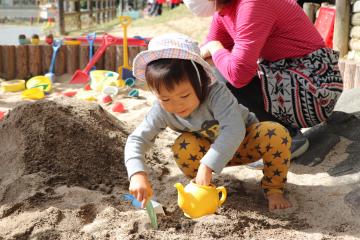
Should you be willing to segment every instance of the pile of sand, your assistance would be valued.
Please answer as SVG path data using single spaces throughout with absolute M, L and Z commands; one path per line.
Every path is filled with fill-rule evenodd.
M 38 236 L 32 232 L 44 232 L 43 226 L 39 226 L 39 219 L 45 225 L 52 225 L 53 230 L 40 235 L 46 239 L 57 239 L 54 228 L 54 217 L 59 224 L 65 217 L 63 212 L 53 206 L 60 206 L 64 209 L 76 209 L 65 222 L 68 222 L 71 231 L 79 231 L 81 226 L 92 221 L 95 217 L 98 210 L 110 205 L 121 209 L 120 198 L 128 190 L 128 180 L 123 158 L 124 146 L 128 133 L 124 124 L 105 111 L 100 105 L 87 103 L 66 98 L 60 98 L 53 101 L 40 101 L 21 105 L 13 109 L 0 124 L 0 218 L 5 225 L 0 224 L 0 239 L 17 239 Z M 161 174 L 163 167 L 156 167 L 154 160 L 148 160 L 150 167 L 157 168 Z M 35 219 L 30 218 L 27 211 L 41 211 L 30 215 Z M 14 226 L 9 226 L 8 219 L 12 219 Z M 153 151 L 152 155 L 156 160 L 157 153 Z
M 123 163 L 123 150 L 127 135 L 126 131 L 121 123 L 103 110 L 98 104 L 88 104 L 67 100 L 67 102 L 41 101 L 20 106 L 11 111 L 0 127 L 0 149 L 1 163 L 0 172 L 3 178 L 13 177 L 20 174 L 24 175 L 42 172 L 48 176 L 48 186 L 54 186 L 64 184 L 71 186 L 79 186 L 91 189 L 97 189 L 102 183 L 109 187 L 106 191 L 111 192 L 111 188 L 127 180 L 126 170 Z

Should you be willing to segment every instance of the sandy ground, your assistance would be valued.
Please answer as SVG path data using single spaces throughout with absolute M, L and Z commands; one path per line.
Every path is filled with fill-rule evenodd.
M 229 193 L 225 204 L 219 209 L 217 214 L 193 220 L 186 218 L 177 206 L 177 193 L 172 184 L 179 182 L 186 184 L 188 180 L 183 177 L 171 157 L 170 147 L 177 134 L 169 130 L 159 135 L 153 151 L 149 155 L 150 173 L 156 198 L 164 207 L 165 215 L 158 215 L 159 230 L 155 231 L 151 228 L 145 211 L 136 209 L 122 199 L 128 188 L 123 166 L 119 169 L 123 159 L 121 153 L 127 133 L 133 129 L 143 118 L 151 106 L 154 98 L 148 91 L 140 89 L 140 98 L 130 98 L 125 95 L 130 89 L 122 89 L 114 101 L 123 103 L 127 111 L 123 113 L 115 113 L 110 110 L 113 105 L 107 106 L 98 102 L 105 110 L 117 119 L 113 124 L 118 127 L 109 130 L 106 124 L 99 122 L 97 128 L 86 125 L 87 119 L 82 125 L 84 129 L 90 128 L 93 134 L 75 138 L 62 132 L 71 126 L 62 123 L 71 120 L 51 114 L 52 124 L 48 129 L 63 129 L 55 132 L 61 139 L 51 142 L 46 127 L 46 116 L 75 103 L 69 102 L 68 97 L 61 97 L 61 93 L 68 90 L 77 90 L 81 87 L 62 83 L 56 83 L 53 92 L 45 98 L 55 101 L 59 105 L 47 110 L 32 110 L 26 115 L 19 105 L 26 103 L 37 104 L 32 101 L 21 100 L 20 93 L 1 93 L 0 98 L 0 110 L 10 113 L 5 118 L 0 125 L 1 142 L 0 153 L 0 239 L 204 239 L 360 239 L 360 216 L 359 199 L 360 171 L 336 176 L 329 175 L 329 170 L 347 158 L 349 154 L 346 149 L 355 141 L 339 136 L 340 140 L 326 155 L 325 159 L 319 165 L 313 166 L 292 163 L 288 177 L 287 193 L 294 206 L 291 210 L 269 212 L 258 185 L 262 175 L 261 171 L 249 169 L 243 166 L 228 168 L 221 175 L 215 176 L 215 184 L 225 186 Z M 92 158 L 104 158 L 101 151 L 97 151 L 98 145 L 91 145 L 92 138 L 111 130 L 120 134 L 117 147 L 107 139 L 99 141 L 108 145 L 110 152 L 117 152 L 119 156 L 106 158 L 111 167 L 92 162 L 87 176 L 90 181 L 80 181 L 75 177 L 80 174 L 85 175 L 82 155 L 66 155 L 65 152 L 92 150 Z M 360 111 L 360 90 L 349 90 L 344 93 L 337 106 L 337 110 L 348 112 Z M 70 161 L 66 162 L 64 157 L 57 157 L 53 160 L 61 164 L 54 168 L 47 154 L 43 156 L 42 151 L 55 151 L 65 154 Z M 99 105 L 82 101 L 75 116 L 87 109 Z M 26 145 L 26 136 L 33 136 L 29 141 L 50 142 L 41 146 L 32 145 L 32 149 Z M 51 146 L 67 139 L 76 141 L 70 146 L 65 144 L 55 149 Z M 58 168 L 63 175 L 64 181 L 60 181 L 53 177 Z M 110 117 L 101 111 L 89 115 L 100 115 L 94 119 Z M 37 129 L 45 134 L 31 133 L 30 128 L 33 132 Z M 114 177 L 114 171 L 122 177 Z M 101 178 L 101 174 L 112 176 L 108 177 Z M 92 178 L 96 172 L 102 173 Z M 65 76 L 62 81 L 70 78 Z M 23 119 L 19 124 L 16 120 Z M 66 168 L 62 168 L 61 161 Z M 25 109 L 36 108 L 32 106 Z

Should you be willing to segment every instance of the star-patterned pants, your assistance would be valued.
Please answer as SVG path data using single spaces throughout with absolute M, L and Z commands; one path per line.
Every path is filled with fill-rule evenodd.
M 247 128 L 245 137 L 232 159 L 228 162 L 227 166 L 233 166 L 246 164 L 254 162 L 262 158 L 264 162 L 263 175 L 261 182 L 261 186 L 266 194 L 277 193 L 282 193 L 287 179 L 287 174 L 290 163 L 290 154 L 291 138 L 286 128 L 279 123 L 271 122 L 261 122 L 253 124 Z M 206 154 L 211 144 L 210 140 L 193 133 L 186 132 L 181 134 L 176 140 L 172 148 L 176 162 L 181 171 L 189 178 L 194 178 L 199 167 L 201 158 Z

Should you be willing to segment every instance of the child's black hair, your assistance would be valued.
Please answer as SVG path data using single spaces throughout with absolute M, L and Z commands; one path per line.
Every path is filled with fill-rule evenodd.
M 202 66 L 194 61 L 196 65 L 200 75 L 201 86 L 200 84 L 195 67 L 190 60 L 184 59 L 174 59 L 170 58 L 168 59 L 161 59 L 155 60 L 151 62 L 147 65 L 145 73 L 146 81 L 150 89 L 154 91 L 159 92 L 161 86 L 165 87 L 166 89 L 170 91 L 174 90 L 175 86 L 187 78 L 194 89 L 198 98 L 201 104 L 205 100 L 208 95 L 210 80 L 210 78 Z

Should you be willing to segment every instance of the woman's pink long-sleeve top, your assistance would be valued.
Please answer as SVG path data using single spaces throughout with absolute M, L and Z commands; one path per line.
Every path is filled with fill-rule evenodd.
M 233 0 L 220 11 L 215 13 L 206 42 L 214 40 L 220 41 L 225 48 L 215 52 L 212 57 L 215 65 L 225 78 L 235 87 L 240 88 L 248 84 L 256 74 L 258 58 L 270 61 L 303 56 L 325 46 L 324 42 L 314 26 L 295 0 Z

